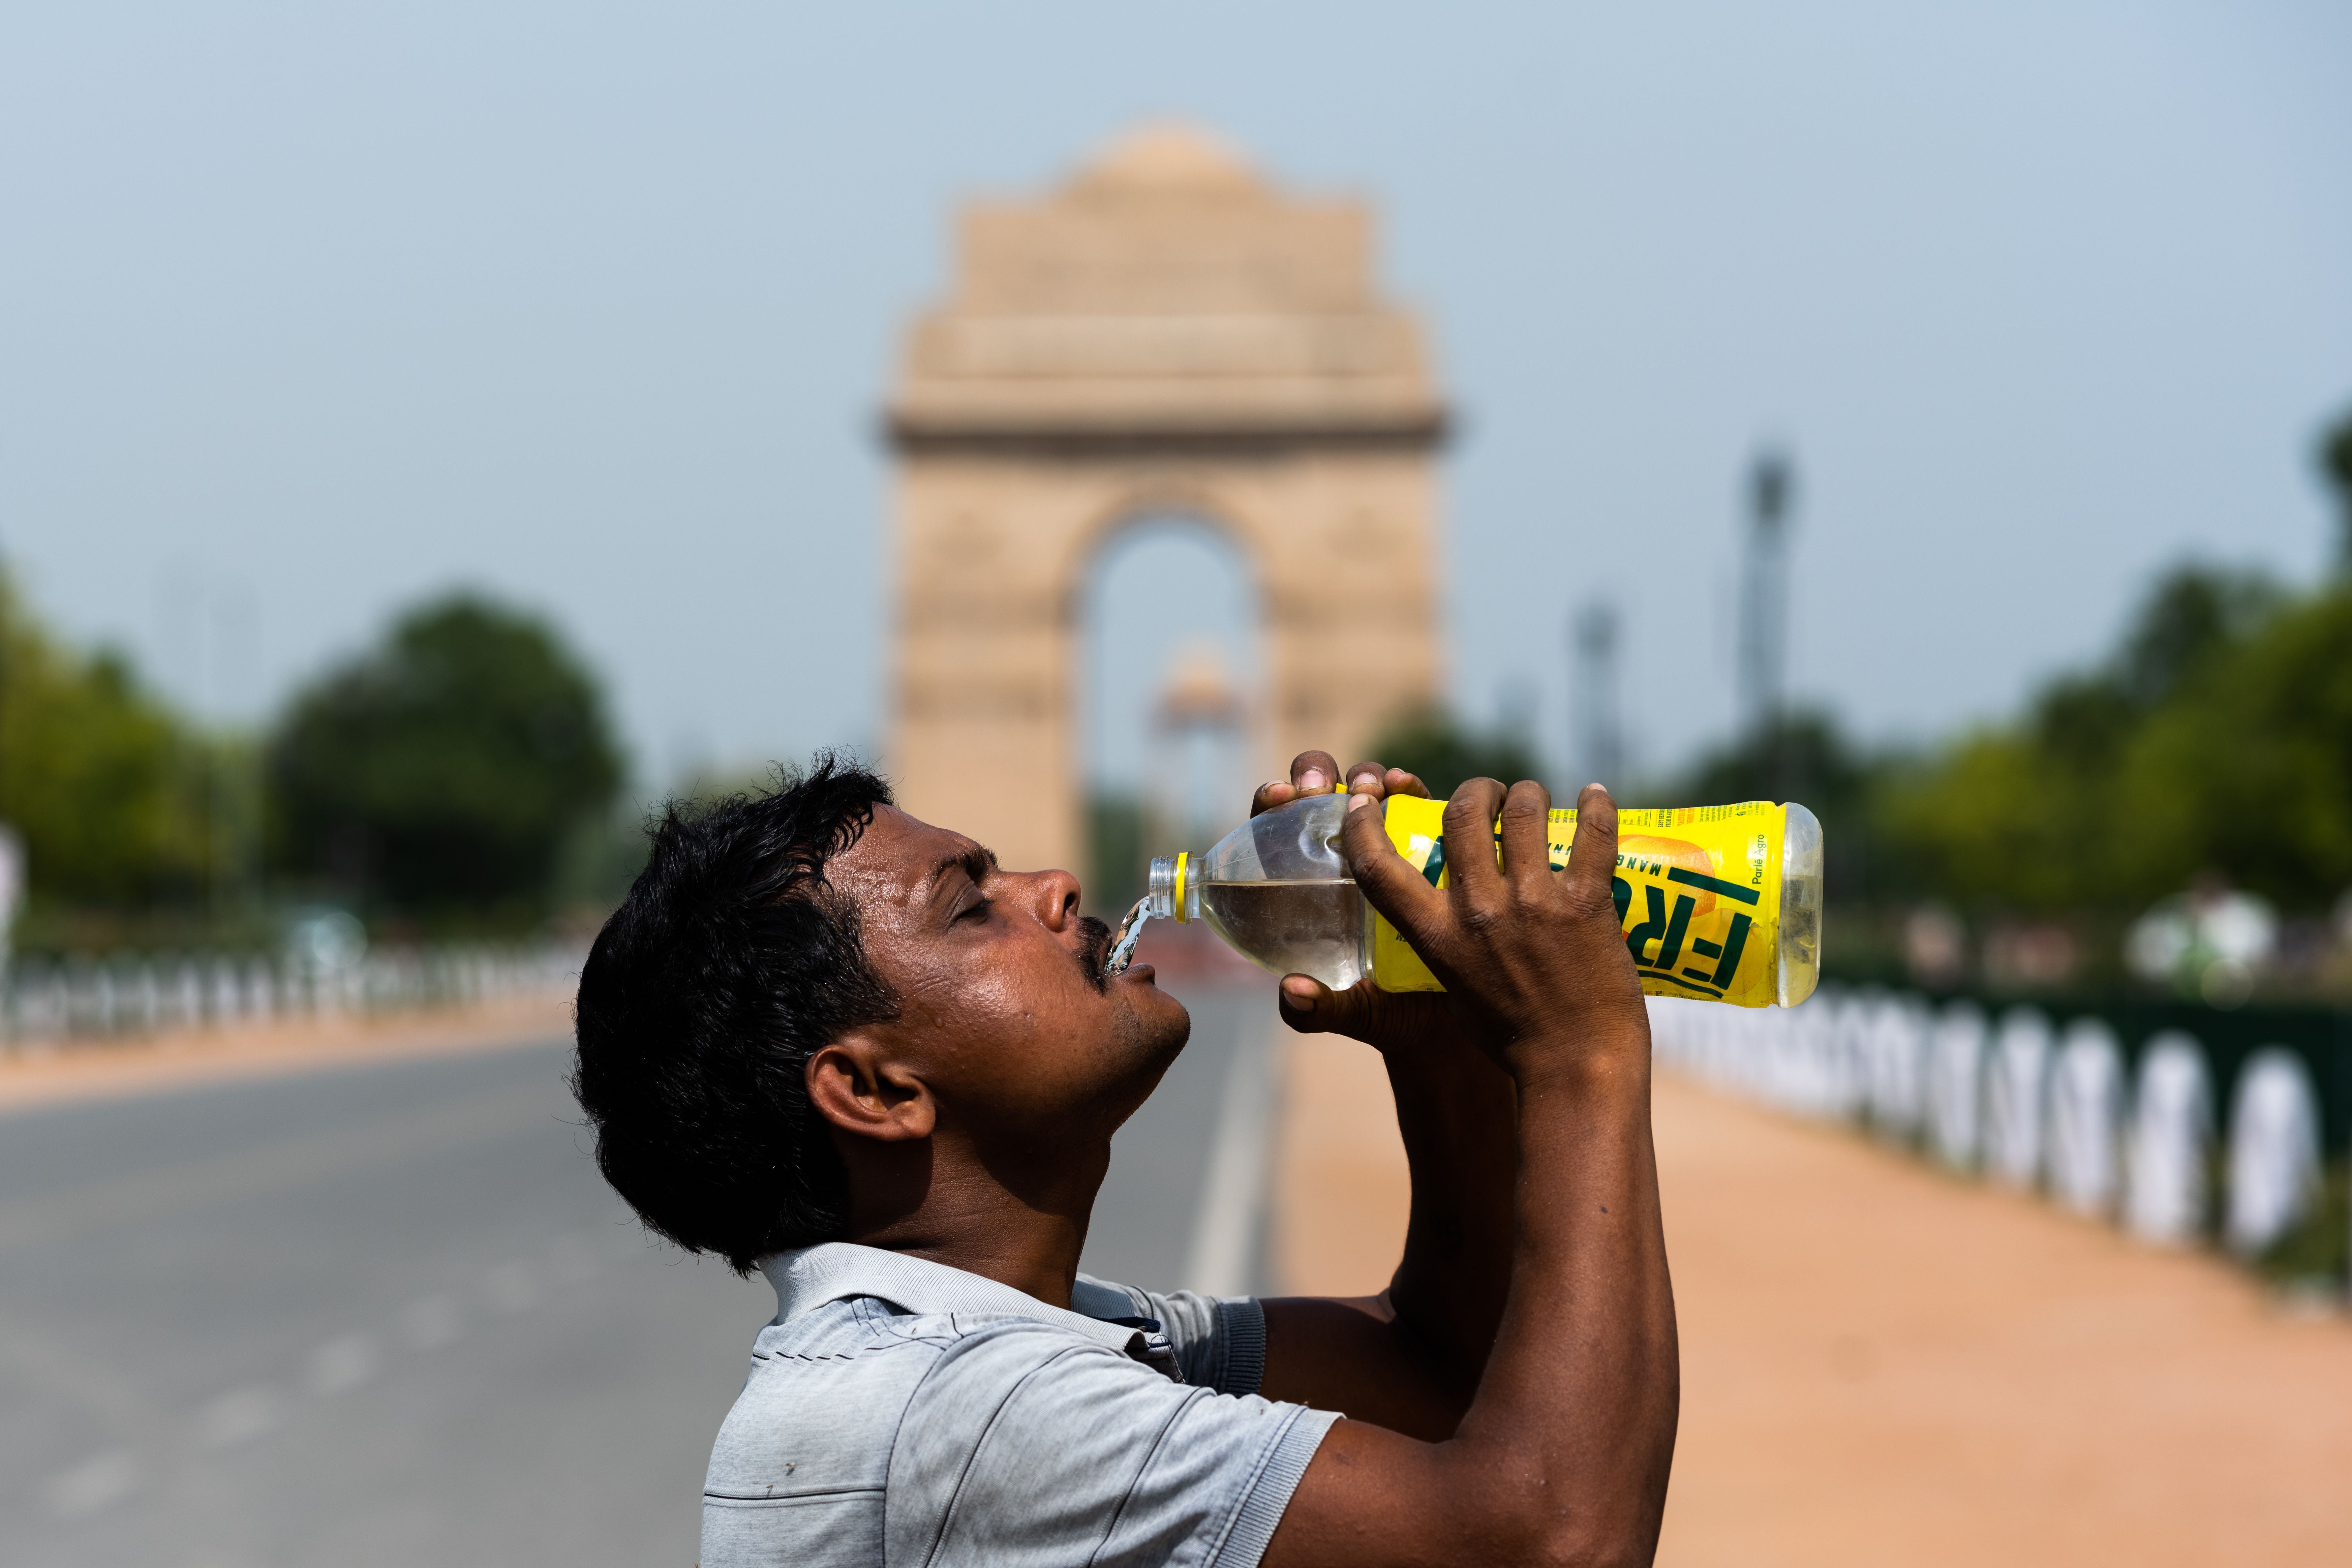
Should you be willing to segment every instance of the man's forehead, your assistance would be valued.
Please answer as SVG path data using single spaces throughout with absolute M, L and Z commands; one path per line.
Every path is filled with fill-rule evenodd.
M 879 805 L 856 844 L 835 858 L 827 879 L 855 885 L 860 896 L 901 900 L 929 892 L 944 866 L 987 855 L 970 837 L 926 823 L 893 805 Z

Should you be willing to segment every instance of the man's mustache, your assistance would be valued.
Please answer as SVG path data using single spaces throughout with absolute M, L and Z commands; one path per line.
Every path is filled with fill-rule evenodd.
M 1098 991 L 1107 991 L 1108 978 L 1105 972 L 1115 938 L 1112 931 L 1103 921 L 1091 916 L 1081 916 L 1077 923 L 1079 948 L 1076 955 L 1082 971 L 1091 985 Z

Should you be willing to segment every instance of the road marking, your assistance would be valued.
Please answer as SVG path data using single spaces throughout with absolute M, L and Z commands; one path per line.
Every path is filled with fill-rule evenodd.
M 38 1325 L 16 1319 L 0 1318 L 0 1363 L 18 1384 L 37 1394 L 58 1400 L 84 1413 L 112 1435 L 133 1442 L 165 1418 L 164 1408 L 151 1398 L 147 1384 L 125 1373 L 123 1358 L 109 1353 L 86 1354 L 68 1340 L 47 1332 Z
M 1244 1026 L 1228 1066 L 1209 1163 L 1181 1279 L 1187 1288 L 1213 1296 L 1249 1295 L 1255 1285 L 1252 1268 L 1264 1205 L 1274 1117 L 1276 1037 L 1270 1031 L 1284 1026 L 1273 1021 L 1263 1027 Z
M 50 1510 L 60 1518 L 83 1518 L 100 1511 L 130 1495 L 138 1486 L 143 1474 L 137 1457 L 126 1448 L 107 1449 L 51 1478 L 45 1489 Z
M 118 1447 L 102 1450 L 48 1479 L 42 1489 L 51 1513 L 65 1521 L 88 1519 L 126 1500 L 148 1482 L 147 1467 L 131 1448 Z M 228 1390 L 199 1407 L 184 1431 L 199 1448 L 224 1449 L 249 1443 L 275 1430 L 297 1415 L 297 1408 L 277 1386 L 257 1384 Z M 352 1331 L 324 1341 L 304 1361 L 300 1386 L 315 1396 L 332 1397 L 373 1381 L 385 1370 L 385 1352 L 378 1336 Z M 444 1292 L 413 1300 L 397 1317 L 397 1336 L 412 1349 L 425 1351 L 446 1345 L 464 1333 L 464 1313 L 455 1294 Z M 488 1299 L 507 1312 L 526 1312 L 541 1299 L 541 1283 L 529 1258 L 518 1257 L 488 1270 L 482 1279 Z M 557 1235 L 542 1250 L 558 1282 L 576 1285 L 602 1271 L 593 1233 L 575 1230 Z M 33 1380 L 42 1392 L 71 1398 L 100 1415 L 152 1430 L 162 1419 L 155 1411 L 124 1391 L 109 1390 L 112 1396 L 94 1398 L 53 1378 Z M 0 1335 L 0 1350 L 26 1355 L 56 1349 L 43 1342 L 16 1342 L 15 1335 Z M 643 1252 L 643 1239 L 632 1237 L 630 1252 Z
M 305 1383 L 315 1394 L 331 1395 L 349 1391 L 369 1382 L 380 1369 L 380 1359 L 374 1341 L 364 1333 L 349 1333 L 318 1346 L 310 1355 Z
M 461 1336 L 464 1331 L 462 1313 L 455 1298 L 444 1292 L 415 1301 L 403 1311 L 400 1323 L 402 1338 L 413 1349 L 425 1352 L 447 1345 Z
M 196 1414 L 195 1433 L 198 1443 L 205 1447 L 229 1447 L 251 1441 L 275 1429 L 285 1417 L 284 1401 L 274 1390 L 256 1384 L 231 1390 L 210 1402 Z
M 120 1226 L 150 1223 L 195 1210 L 313 1183 L 369 1164 L 431 1155 L 521 1126 L 554 1105 L 546 1084 L 528 1083 L 489 1095 L 467 1097 L 352 1129 L 340 1128 L 170 1166 L 131 1172 L 52 1194 L 0 1205 L 0 1253 Z
M 529 1310 L 539 1300 L 539 1288 L 528 1263 L 518 1258 L 498 1266 L 488 1271 L 484 1281 L 486 1291 L 493 1306 L 503 1312 L 517 1313 Z
M 590 1282 L 600 1270 L 601 1260 L 590 1237 L 574 1230 L 560 1236 L 549 1247 L 551 1268 L 556 1283 L 562 1288 L 577 1288 Z

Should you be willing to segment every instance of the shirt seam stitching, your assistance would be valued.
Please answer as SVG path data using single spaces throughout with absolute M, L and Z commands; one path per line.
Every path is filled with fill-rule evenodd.
M 1277 1423 L 1255 1458 L 1245 1483 L 1238 1489 L 1204 1560 L 1202 1568 L 1217 1568 L 1240 1518 L 1264 1478 L 1271 1460 L 1308 1407 L 1295 1405 L 1286 1418 Z

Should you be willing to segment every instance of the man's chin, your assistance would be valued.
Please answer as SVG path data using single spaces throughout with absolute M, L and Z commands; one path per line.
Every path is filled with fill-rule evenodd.
M 1190 1015 L 1179 999 L 1157 987 L 1153 972 L 1149 964 L 1137 964 L 1111 983 L 1111 994 L 1129 1020 L 1133 1038 L 1162 1064 L 1173 1059 L 1188 1042 L 1191 1029 Z

